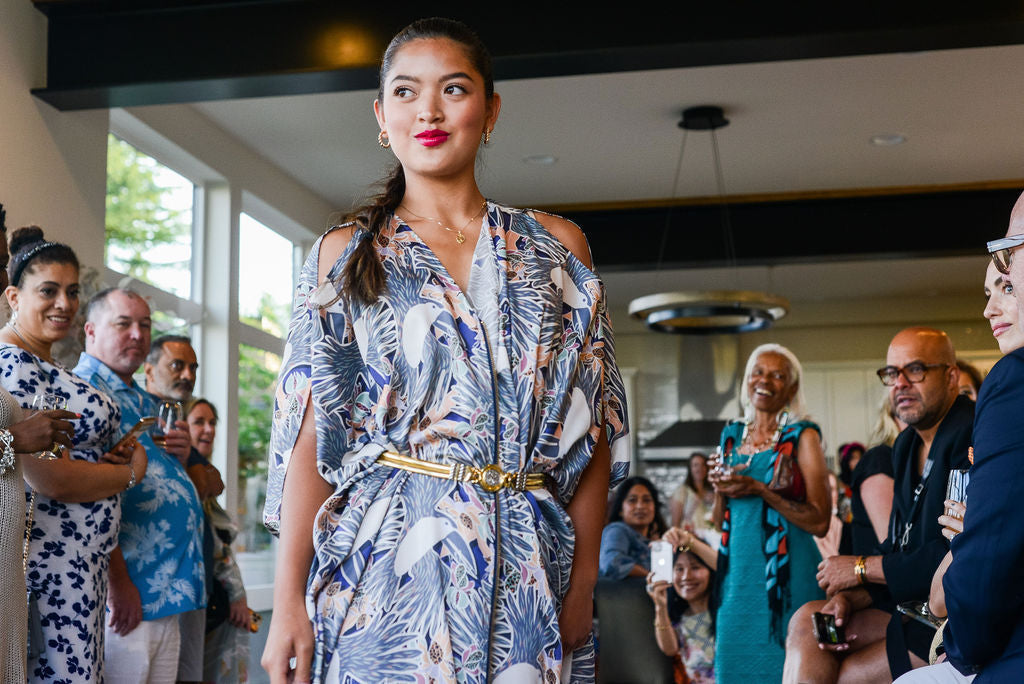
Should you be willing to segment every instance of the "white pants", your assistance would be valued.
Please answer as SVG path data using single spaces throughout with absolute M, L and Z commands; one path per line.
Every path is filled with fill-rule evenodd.
M 912 670 L 899 677 L 893 684 L 960 684 L 972 682 L 976 675 L 962 675 L 948 661 Z
M 105 634 L 105 681 L 109 684 L 174 684 L 177 678 L 180 643 L 179 616 L 175 614 L 152 620 L 144 620 L 126 636 L 117 635 L 108 625 Z
M 178 680 L 185 682 L 199 682 L 203 680 L 203 664 L 206 618 L 206 608 L 196 609 L 179 614 L 180 644 L 180 654 L 178 662 Z

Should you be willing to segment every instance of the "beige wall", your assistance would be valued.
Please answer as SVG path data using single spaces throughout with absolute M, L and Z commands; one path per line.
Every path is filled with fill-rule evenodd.
M 30 88 L 45 85 L 46 19 L 28 0 L 0 0 L 0 142 L 0 201 L 7 211 L 7 222 L 10 229 L 32 223 L 42 226 L 48 237 L 67 242 L 74 247 L 82 262 L 98 268 L 103 263 L 106 160 L 106 142 L 108 115 L 105 110 L 70 113 L 61 113 L 30 95 Z

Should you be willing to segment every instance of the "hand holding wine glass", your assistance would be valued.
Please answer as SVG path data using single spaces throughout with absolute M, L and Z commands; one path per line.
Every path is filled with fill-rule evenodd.
M 47 389 L 34 395 L 31 406 L 34 414 L 52 411 L 62 411 L 67 412 L 68 400 L 57 392 Z M 49 448 L 32 453 L 35 457 L 44 460 L 55 460 L 60 458 L 63 450 L 67 446 L 63 442 L 69 440 L 59 440 L 54 438 Z
M 191 448 L 191 440 L 188 432 L 187 425 L 183 419 L 183 411 L 181 403 L 173 401 L 165 401 L 158 408 L 158 420 L 153 433 L 153 441 L 168 453 L 174 456 L 184 465 L 188 458 Z

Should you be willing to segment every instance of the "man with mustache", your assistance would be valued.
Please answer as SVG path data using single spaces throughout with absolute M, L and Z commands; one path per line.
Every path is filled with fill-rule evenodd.
M 861 681 L 889 681 L 913 668 L 925 665 L 934 629 L 916 621 L 905 619 L 895 606 L 906 601 L 927 601 L 932 575 L 949 548 L 937 519 L 942 513 L 949 470 L 967 468 L 975 403 L 958 392 L 959 371 L 952 343 L 943 331 L 917 326 L 899 332 L 890 343 L 885 367 L 878 371 L 899 419 L 908 425 L 893 445 L 894 498 L 887 539 L 878 547 L 879 554 L 867 557 L 833 556 L 819 564 L 818 580 L 829 599 L 807 603 L 790 619 L 784 682 L 836 682 L 840 677 Z M 830 614 L 845 631 L 845 642 L 835 645 L 819 644 L 814 634 L 812 613 Z
M 179 614 L 202 608 L 206 601 L 202 541 L 202 509 L 197 492 L 183 466 L 191 450 L 190 439 L 184 421 L 166 430 L 166 447 L 158 448 L 146 432 L 139 439 L 150 459 L 146 479 L 123 493 L 119 545 L 111 554 L 108 602 L 110 617 L 106 632 L 105 657 L 106 682 L 116 684 L 175 682 L 181 645 Z M 157 415 L 158 399 L 141 388 L 132 377 L 149 352 L 151 321 L 149 306 L 141 296 L 131 290 L 112 288 L 94 295 L 86 310 L 86 348 L 73 372 L 110 396 L 121 408 L 122 432 L 127 432 L 141 417 Z

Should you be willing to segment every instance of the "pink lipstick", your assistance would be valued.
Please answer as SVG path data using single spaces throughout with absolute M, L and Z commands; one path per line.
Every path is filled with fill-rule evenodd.
M 431 147 L 441 145 L 449 138 L 449 132 L 439 129 L 431 129 L 421 132 L 415 136 L 424 146 Z

